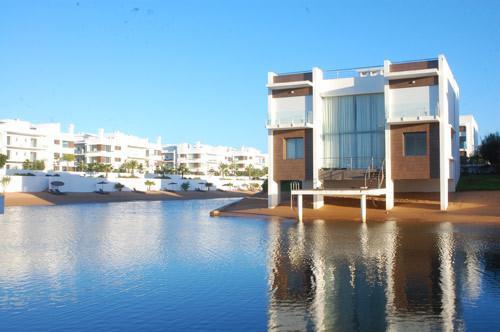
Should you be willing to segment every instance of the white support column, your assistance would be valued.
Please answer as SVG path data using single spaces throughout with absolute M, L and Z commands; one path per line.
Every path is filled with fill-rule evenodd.
M 319 68 L 315 67 L 312 69 L 313 83 L 313 111 L 313 166 L 313 179 L 312 188 L 315 189 L 321 187 L 321 182 L 319 177 L 319 173 L 323 165 L 323 140 L 322 136 L 323 128 L 323 99 L 321 96 L 321 85 L 323 81 L 323 71 Z M 318 209 L 324 206 L 324 199 L 323 195 L 313 195 L 312 200 L 312 205 L 313 209 Z
M 394 206 L 394 182 L 392 178 L 391 147 L 391 136 L 390 127 L 387 125 L 385 132 L 385 148 L 386 152 L 385 153 L 386 157 L 385 168 L 385 175 L 386 197 L 385 195 L 386 203 L 386 211 L 391 210 Z
M 389 83 L 387 79 L 385 79 L 384 86 L 384 92 L 385 114 L 386 121 L 385 132 L 385 177 L 386 197 L 385 195 L 386 203 L 386 210 L 391 210 L 394 206 L 394 182 L 392 176 L 392 165 L 391 142 L 391 134 L 390 125 L 386 122 L 391 116 L 391 91 L 389 87 Z M 384 72 L 389 74 L 391 62 L 385 59 L 384 64 Z
M 300 193 L 298 196 L 297 194 L 297 198 L 298 214 L 298 221 L 301 222 L 303 221 L 303 197 Z
M 451 147 L 450 146 L 451 138 L 450 129 L 448 125 L 448 108 L 447 91 L 448 87 L 447 78 L 445 74 L 445 69 L 447 65 L 442 54 L 439 57 L 439 116 L 440 119 L 439 124 L 439 143 L 440 147 L 439 151 L 440 167 L 440 209 L 443 211 L 447 210 L 448 206 L 448 192 L 449 170 L 449 159 Z
M 366 223 L 366 196 L 367 195 L 363 194 L 361 196 L 361 216 L 363 224 L 365 221 Z

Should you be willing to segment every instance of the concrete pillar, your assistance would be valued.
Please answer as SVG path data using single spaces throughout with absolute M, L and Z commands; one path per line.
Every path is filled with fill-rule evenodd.
M 269 177 L 268 184 L 268 208 L 272 208 L 276 207 L 279 203 L 280 198 L 279 195 L 279 186 L 277 182 L 272 180 Z
M 387 126 L 385 133 L 385 150 L 386 150 L 385 154 L 386 158 L 385 163 L 385 179 L 386 197 L 385 195 L 386 201 L 386 210 L 391 210 L 394 206 L 394 182 L 392 178 L 392 165 L 391 142 L 391 133 L 390 126 Z
M 297 198 L 298 214 L 298 218 L 299 222 L 302 222 L 303 220 L 303 197 L 300 193 L 298 196 L 297 194 Z
M 363 194 L 361 196 L 361 214 L 362 222 L 366 222 L 366 196 L 367 195 Z
M 313 195 L 313 209 L 318 209 L 324 206 L 324 196 L 322 195 Z
M 272 208 L 276 207 L 279 203 L 280 199 L 279 194 L 280 196 L 279 186 L 278 182 L 273 180 L 274 176 L 273 163 L 274 150 L 273 145 L 273 131 L 268 129 L 268 151 L 269 155 L 268 162 L 268 208 Z
M 323 130 L 323 99 L 321 96 L 321 85 L 323 81 L 323 71 L 315 66 L 312 71 L 313 77 L 313 94 L 312 98 L 313 108 L 313 178 L 311 190 L 321 187 L 322 184 L 318 174 L 323 166 L 323 140 L 322 136 Z M 323 195 L 313 195 L 312 200 L 313 204 L 312 205 L 313 209 L 318 209 L 324 206 L 324 202 Z
M 447 96 L 448 88 L 448 81 L 446 75 L 445 68 L 447 68 L 447 64 L 445 62 L 444 58 L 441 54 L 439 57 L 439 69 L 439 115 L 440 119 L 439 123 L 440 165 L 440 209 L 443 211 L 447 210 L 448 206 L 448 187 L 450 155 L 451 155 L 451 140 L 450 127 L 448 123 L 449 118 L 448 109 L 448 100 Z

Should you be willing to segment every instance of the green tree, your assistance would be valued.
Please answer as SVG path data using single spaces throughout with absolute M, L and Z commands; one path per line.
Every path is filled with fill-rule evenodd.
M 32 162 L 28 159 L 27 159 L 23 162 L 22 167 L 25 170 L 29 170 L 33 169 Z
M 42 160 L 37 160 L 33 161 L 33 169 L 36 170 L 44 170 L 45 168 L 45 162 Z
M 105 171 L 105 176 L 107 179 L 109 172 L 113 172 L 113 168 L 111 164 L 103 164 L 101 168 L 104 173 Z
M 219 172 L 220 176 L 224 177 L 227 176 L 228 172 L 229 169 L 227 164 L 223 163 L 220 163 L 219 166 Z
M 5 192 L 7 187 L 10 183 L 11 179 L 9 176 L 4 176 L 0 182 L 1 182 L 3 189 L 4 194 Z
M 67 162 L 71 162 L 75 160 L 75 155 L 73 154 L 63 154 L 62 159 L 62 160 Z
M 187 168 L 185 164 L 181 164 L 177 169 L 177 171 L 181 176 L 181 178 L 184 178 L 184 175 L 189 173 L 189 169 Z
M 156 183 L 150 180 L 146 180 L 148 181 L 145 181 L 145 185 L 147 186 L 147 191 L 150 191 L 151 187 L 151 186 L 155 184 Z
M 251 178 L 254 175 L 255 169 L 253 165 L 250 164 L 245 167 L 245 172 L 247 176 Z
M 2 169 L 5 165 L 8 159 L 7 155 L 1 154 L 0 155 L 0 169 Z
M 479 148 L 479 152 L 482 158 L 486 160 L 496 167 L 497 172 L 500 172 L 500 135 L 497 131 L 496 133 L 492 133 L 487 136 L 483 139 Z
M 237 175 L 237 171 L 238 169 L 237 165 L 233 160 L 233 163 L 232 161 L 230 165 L 229 163 L 229 170 L 230 174 L 234 176 Z
M 136 160 L 131 160 L 127 162 L 128 167 L 126 168 L 129 170 L 130 170 L 132 176 L 136 175 L 135 174 L 135 170 L 138 168 L 139 164 Z

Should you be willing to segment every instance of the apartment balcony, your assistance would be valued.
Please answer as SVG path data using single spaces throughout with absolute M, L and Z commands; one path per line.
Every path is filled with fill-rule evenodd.
M 388 121 L 386 122 L 390 123 L 421 122 L 435 122 L 439 121 L 439 107 L 437 101 L 431 102 L 424 100 L 420 102 L 408 103 L 399 103 L 395 105 L 394 104 L 390 106 Z
M 312 128 L 313 126 L 313 111 L 304 111 L 300 112 L 294 111 L 289 112 L 285 111 L 281 111 L 279 112 L 274 112 L 269 118 L 266 127 L 268 129 L 279 129 Z

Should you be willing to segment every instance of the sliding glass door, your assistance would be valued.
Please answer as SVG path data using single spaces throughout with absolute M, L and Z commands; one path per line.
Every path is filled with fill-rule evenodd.
M 366 168 L 372 163 L 379 168 L 385 156 L 385 140 L 384 135 L 385 123 L 384 94 L 377 94 L 353 95 L 348 96 L 330 97 L 325 98 L 325 105 L 323 126 L 324 158 L 323 168 L 350 168 L 355 169 Z

